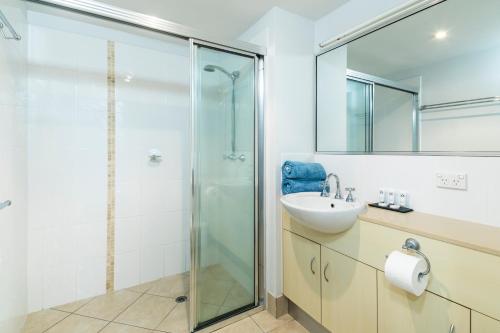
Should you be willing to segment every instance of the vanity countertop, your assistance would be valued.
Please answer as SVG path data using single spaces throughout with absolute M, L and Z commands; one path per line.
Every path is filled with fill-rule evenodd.
M 500 257 L 500 228 L 481 224 L 428 214 L 417 212 L 413 212 L 405 214 L 393 212 L 386 210 L 369 207 L 367 212 L 358 216 L 361 220 L 400 230 L 406 232 L 419 235 L 452 244 L 495 255 Z

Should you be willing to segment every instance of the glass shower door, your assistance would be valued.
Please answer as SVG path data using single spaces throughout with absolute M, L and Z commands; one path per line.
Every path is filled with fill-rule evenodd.
M 369 151 L 370 147 L 371 137 L 370 110 L 370 106 L 371 84 L 366 82 L 347 78 L 347 114 L 346 121 L 347 151 L 354 152 L 362 152 Z
M 194 190 L 192 243 L 193 247 L 192 280 L 194 288 L 191 296 L 192 324 L 197 329 L 255 306 L 256 302 L 256 181 L 255 128 L 255 80 L 256 58 L 252 55 L 230 52 L 195 43 L 193 49 L 193 101 L 194 105 L 193 120 L 193 178 Z

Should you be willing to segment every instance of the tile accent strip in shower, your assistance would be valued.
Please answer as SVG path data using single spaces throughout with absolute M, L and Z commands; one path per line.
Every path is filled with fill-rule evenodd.
M 107 146 L 108 150 L 107 173 L 107 254 L 106 281 L 106 289 L 108 293 L 114 291 L 115 259 L 115 213 L 116 167 L 116 94 L 115 88 L 116 84 L 115 61 L 115 43 L 112 41 L 108 41 L 107 48 L 107 87 L 108 91 L 107 100 Z

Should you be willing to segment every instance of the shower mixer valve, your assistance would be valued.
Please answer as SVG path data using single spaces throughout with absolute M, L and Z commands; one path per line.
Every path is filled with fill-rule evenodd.
M 240 154 L 238 157 L 237 154 L 233 153 L 229 154 L 224 154 L 224 159 L 227 159 L 235 161 L 235 160 L 239 160 L 243 162 L 246 160 L 246 156 L 244 154 Z

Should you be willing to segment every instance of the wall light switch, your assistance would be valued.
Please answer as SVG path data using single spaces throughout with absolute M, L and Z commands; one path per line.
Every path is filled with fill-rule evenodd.
M 461 190 L 467 190 L 467 174 L 461 173 L 454 174 L 450 173 L 436 173 L 436 186 L 440 188 L 452 189 Z

